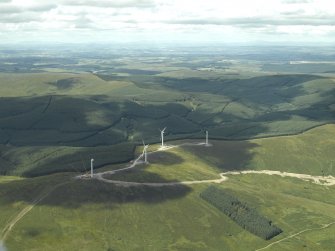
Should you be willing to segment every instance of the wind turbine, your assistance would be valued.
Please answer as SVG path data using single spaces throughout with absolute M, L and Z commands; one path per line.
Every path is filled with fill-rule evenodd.
M 147 145 L 146 146 L 144 142 L 142 139 L 143 145 L 143 151 L 142 155 L 144 156 L 144 163 L 147 164 L 148 163 L 147 158 L 147 150 L 149 146 L 149 144 Z
M 161 148 L 165 147 L 164 146 L 164 135 L 166 128 L 166 127 L 162 130 L 160 130 L 161 134 Z
M 209 146 L 208 139 L 208 131 L 206 129 L 206 138 L 205 145 L 208 146 Z
M 93 178 L 93 171 L 94 166 L 93 162 L 94 164 L 94 160 L 92 157 L 91 162 L 91 178 Z

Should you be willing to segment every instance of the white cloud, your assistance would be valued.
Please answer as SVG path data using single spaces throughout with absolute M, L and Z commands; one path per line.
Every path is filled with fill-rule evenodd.
M 282 3 L 291 4 L 298 4 L 311 3 L 314 1 L 312 0 L 282 0 Z
M 332 0 L 255 0 L 251 1 L 239 0 L 230 1 L 214 0 L 109 0 L 62 0 L 58 1 L 44 0 L 0 0 L 0 40 L 10 42 L 14 40 L 23 40 L 27 37 L 43 41 L 50 39 L 59 41 L 76 40 L 80 41 L 109 40 L 133 40 L 142 39 L 151 41 L 180 40 L 215 41 L 222 41 L 226 42 L 263 40 L 274 41 L 278 40 L 285 41 L 303 40 L 305 35 L 306 41 L 335 41 L 335 12 Z M 29 33 L 29 37 L 24 35 Z
M 123 8 L 143 8 L 154 7 L 155 3 L 153 0 L 112 0 L 114 1 L 106 0 L 98 0 L 100 1 L 92 0 L 65 0 L 60 2 L 64 4 L 62 5 L 77 6 L 81 6 L 102 7 Z

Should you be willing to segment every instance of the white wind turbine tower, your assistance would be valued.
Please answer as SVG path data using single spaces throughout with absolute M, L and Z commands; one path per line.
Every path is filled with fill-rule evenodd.
M 160 130 L 161 134 L 161 148 L 165 147 L 164 146 L 164 135 L 166 128 L 166 127 L 162 130 Z
M 93 178 L 93 171 L 94 166 L 93 162 L 94 164 L 94 160 L 92 157 L 91 162 L 91 178 Z
M 208 137 L 208 131 L 206 129 L 206 138 L 205 145 L 208 146 L 209 146 Z
M 149 144 L 147 145 L 145 145 L 144 141 L 142 141 L 143 143 L 143 151 L 142 155 L 144 156 L 144 163 L 147 164 L 148 163 L 147 158 L 147 150 L 149 146 Z

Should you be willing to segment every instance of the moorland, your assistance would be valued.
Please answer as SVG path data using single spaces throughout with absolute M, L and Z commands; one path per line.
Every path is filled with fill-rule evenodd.
M 8 250 L 254 250 L 265 248 L 269 250 L 331 250 L 335 240 L 335 206 L 334 187 L 291 177 L 255 174 L 232 175 L 219 184 L 206 183 L 156 187 L 144 186 L 122 186 L 95 179 L 74 179 L 90 170 L 90 158 L 95 158 L 95 172 L 106 172 L 123 168 L 142 153 L 142 140 L 149 145 L 149 165 L 141 164 L 128 171 L 116 173 L 106 177 L 112 180 L 161 183 L 218 179 L 220 173 L 232 171 L 269 170 L 317 176 L 335 176 L 334 164 L 335 136 L 335 53 L 332 48 L 199 46 L 97 45 L 92 46 L 66 45 L 41 48 L 29 47 L 1 49 L 0 54 L 0 232 Z M 200 197 L 202 193 L 222 190 L 235 204 L 237 209 L 252 212 L 240 215 L 253 215 L 272 223 L 282 231 L 267 240 L 245 230 L 239 218 L 235 221 L 215 206 L 223 202 L 210 203 Z M 182 146 L 156 152 L 159 147 L 160 129 L 167 127 L 165 136 L 166 144 Z M 209 131 L 211 147 L 197 146 L 196 142 L 204 142 L 205 130 Z

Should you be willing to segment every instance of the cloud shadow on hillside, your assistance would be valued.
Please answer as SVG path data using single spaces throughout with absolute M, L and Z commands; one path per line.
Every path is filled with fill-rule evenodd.
M 171 200 L 181 198 L 185 196 L 193 190 L 189 187 L 184 185 L 161 187 L 150 187 L 142 186 L 124 187 L 95 180 L 83 180 L 73 179 L 74 173 L 73 176 L 67 175 L 63 175 L 64 180 L 51 180 L 55 175 L 36 178 L 38 179 L 37 185 L 33 182 L 37 179 L 35 178 L 13 181 L 5 183 L 0 183 L 0 190 L 2 194 L 1 199 L 2 204 L 11 204 L 19 202 L 23 202 L 31 204 L 38 198 L 49 191 L 51 191 L 48 195 L 37 204 L 42 205 L 60 207 L 74 209 L 83 206 L 97 204 L 112 209 L 117 205 L 126 203 L 139 202 L 151 204 L 160 203 L 167 200 Z M 69 182 L 59 186 L 52 190 L 53 187 L 64 182 Z M 164 182 L 170 182 L 172 181 L 159 178 Z
M 197 156 L 201 156 L 202 160 L 206 161 L 208 163 L 217 167 L 223 171 L 229 171 L 238 170 L 240 171 L 249 169 L 248 166 L 254 155 L 251 150 L 259 146 L 255 143 L 247 141 L 221 141 L 211 140 L 211 147 L 187 146 L 183 146 L 184 149 L 193 153 L 197 154 Z

